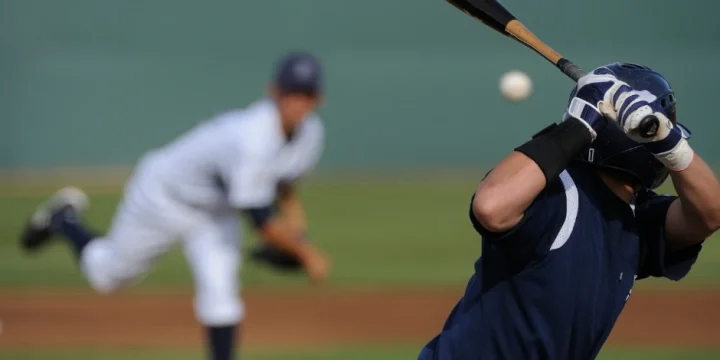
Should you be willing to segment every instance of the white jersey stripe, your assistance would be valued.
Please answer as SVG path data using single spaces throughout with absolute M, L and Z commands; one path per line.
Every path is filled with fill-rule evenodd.
M 563 171 L 559 176 L 565 189 L 566 205 L 566 216 L 563 224 L 558 234 L 552 244 L 550 250 L 556 250 L 563 246 L 569 239 L 572 233 L 577 218 L 579 205 L 579 196 L 577 188 L 571 176 L 567 171 Z

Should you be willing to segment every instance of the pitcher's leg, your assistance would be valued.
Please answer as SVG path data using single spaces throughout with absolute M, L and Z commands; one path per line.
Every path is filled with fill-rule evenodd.
M 116 213 L 109 233 L 103 237 L 98 237 L 86 227 L 81 218 L 81 213 L 88 205 L 87 196 L 79 189 L 68 187 L 59 191 L 37 209 L 29 221 L 21 237 L 21 246 L 29 252 L 37 252 L 56 235 L 64 239 L 74 252 L 90 285 L 100 293 L 111 292 L 136 279 L 147 271 L 154 260 L 168 249 L 175 239 L 171 231 L 153 222 L 152 217 L 139 211 L 136 202 L 132 207 L 121 203 Z
M 82 226 L 78 218 L 79 214 L 89 206 L 89 201 L 87 195 L 79 189 L 72 187 L 67 187 L 58 191 L 44 203 L 39 205 L 28 221 L 20 237 L 20 245 L 27 253 L 37 253 L 47 245 L 55 234 L 62 234 L 67 231 L 70 236 L 66 238 L 74 253 L 79 257 L 85 246 L 94 236 Z
M 216 216 L 199 227 L 186 238 L 184 249 L 185 254 L 193 273 L 196 287 L 195 304 L 195 311 L 198 321 L 205 326 L 209 352 L 212 360 L 226 360 L 235 359 L 236 347 L 236 341 L 239 337 L 238 329 L 244 315 L 244 307 L 239 297 L 238 275 L 240 263 L 240 259 L 238 239 L 239 221 L 235 212 Z
M 143 215 L 122 202 L 114 217 L 109 231 L 105 236 L 93 239 L 85 248 L 80 259 L 83 272 L 91 286 L 100 293 L 107 293 L 112 292 L 139 280 L 147 273 L 158 258 L 169 250 L 178 239 L 172 229 L 153 220 L 149 214 Z

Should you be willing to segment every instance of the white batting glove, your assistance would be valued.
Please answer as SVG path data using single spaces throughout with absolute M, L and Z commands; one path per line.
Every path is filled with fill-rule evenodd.
M 599 68 L 579 79 L 576 92 L 567 110 L 566 115 L 583 121 L 591 133 L 593 141 L 596 136 L 596 128 L 603 125 L 603 119 L 609 120 L 617 124 L 627 136 L 648 148 L 654 156 L 670 170 L 679 171 L 683 170 L 689 166 L 694 154 L 683 135 L 681 130 L 675 126 L 661 110 L 656 107 L 657 96 L 645 90 L 639 91 L 634 90 L 626 83 L 618 79 L 608 70 L 604 68 Z M 656 133 L 651 137 L 642 137 L 640 126 L 643 119 L 649 115 L 653 115 L 658 119 L 659 125 Z
M 662 111 L 657 111 L 652 108 L 651 104 L 658 99 L 655 95 L 645 90 L 639 91 L 632 90 L 626 83 L 618 81 L 607 91 L 603 100 L 598 106 L 600 110 L 607 118 L 612 120 L 618 124 L 629 137 L 635 141 L 642 143 L 647 143 L 661 140 L 667 137 L 673 125 L 667 117 Z M 654 115 L 658 120 L 660 125 L 655 135 L 651 137 L 642 137 L 640 131 L 640 125 L 643 119 L 650 115 Z
M 669 169 L 675 171 L 681 171 L 688 167 L 693 157 L 694 153 L 683 135 L 681 130 L 674 125 L 662 110 L 656 108 L 657 96 L 645 90 L 639 91 L 632 90 L 626 83 L 618 82 L 607 91 L 603 100 L 598 107 L 605 117 L 614 121 L 621 127 L 626 135 L 635 141 L 646 146 L 656 158 L 660 161 Z M 650 137 L 643 137 L 640 127 L 642 120 L 652 114 L 659 122 L 656 133 Z
M 624 86 L 629 89 L 625 83 L 617 79 L 614 75 L 602 72 L 600 68 L 587 74 L 579 79 L 577 85 L 575 94 L 568 107 L 566 115 L 582 121 L 588 128 L 591 134 L 593 141 L 597 135 L 596 130 L 605 126 L 608 120 L 617 122 L 617 115 L 609 116 L 602 111 L 601 106 L 605 103 L 607 99 L 611 99 L 615 96 L 616 92 Z

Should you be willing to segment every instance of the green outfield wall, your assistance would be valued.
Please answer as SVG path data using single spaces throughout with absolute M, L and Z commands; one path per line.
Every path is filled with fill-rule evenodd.
M 274 60 L 288 49 L 307 49 L 318 53 L 327 67 L 327 104 L 322 110 L 327 129 L 327 151 L 320 167 L 327 170 L 401 167 L 489 165 L 532 133 L 561 115 L 572 83 L 529 50 L 485 28 L 441 0 L 286 0 L 266 1 L 126 0 L 0 0 L 0 168 L 9 169 L 60 166 L 130 165 L 144 150 L 157 146 L 216 112 L 244 105 L 262 95 Z M 636 0 L 630 1 L 508 0 L 503 3 L 551 45 L 586 69 L 617 60 L 645 63 L 666 74 L 677 91 L 679 117 L 696 133 L 695 147 L 713 163 L 720 162 L 720 146 L 714 135 L 720 131 L 716 108 L 720 94 L 720 26 L 714 18 L 720 3 L 708 0 Z M 512 105 L 499 98 L 498 78 L 509 69 L 525 70 L 534 80 L 534 93 L 526 103 Z

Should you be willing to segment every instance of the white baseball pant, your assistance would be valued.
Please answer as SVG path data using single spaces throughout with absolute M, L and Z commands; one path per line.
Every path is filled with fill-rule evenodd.
M 117 209 L 110 228 L 106 235 L 95 239 L 89 243 L 82 253 L 81 262 L 83 273 L 92 287 L 99 293 L 109 293 L 140 279 L 148 272 L 156 260 L 178 243 L 182 243 L 185 255 L 192 270 L 196 287 L 195 300 L 195 312 L 199 323 L 208 326 L 221 326 L 238 324 L 244 316 L 244 305 L 239 296 L 238 274 L 240 265 L 241 224 L 236 213 L 229 210 L 212 213 L 196 210 L 176 202 L 166 193 L 164 188 L 158 180 L 161 169 L 153 155 L 148 155 L 139 164 L 125 188 L 124 197 Z

